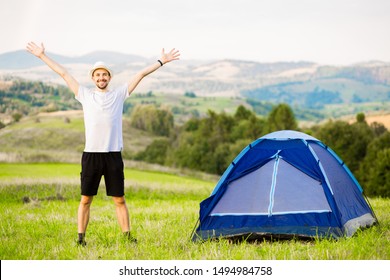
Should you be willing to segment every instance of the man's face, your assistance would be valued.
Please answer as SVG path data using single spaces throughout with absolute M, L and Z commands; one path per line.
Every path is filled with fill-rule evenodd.
M 104 69 L 98 69 L 94 71 L 93 76 L 92 78 L 95 83 L 96 86 L 101 90 L 105 90 L 107 87 L 109 83 L 111 78 L 109 74 L 109 72 Z

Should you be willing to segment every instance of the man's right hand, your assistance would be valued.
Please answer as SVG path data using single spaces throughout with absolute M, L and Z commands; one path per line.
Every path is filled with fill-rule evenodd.
M 75 95 L 76 97 L 78 94 L 79 85 L 78 83 L 68 72 L 64 67 L 46 55 L 45 54 L 45 49 L 43 43 L 39 46 L 33 42 L 29 42 L 26 47 L 27 51 L 39 58 L 45 63 L 54 71 L 62 77 Z

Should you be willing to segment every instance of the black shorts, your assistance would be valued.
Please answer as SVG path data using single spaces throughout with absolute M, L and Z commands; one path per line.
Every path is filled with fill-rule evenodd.
M 106 188 L 106 194 L 109 196 L 115 196 L 117 197 L 124 196 L 124 166 L 122 157 L 120 152 L 96 153 L 83 152 L 81 163 L 82 168 L 81 175 L 81 195 L 92 196 L 97 195 L 101 177 L 104 176 Z

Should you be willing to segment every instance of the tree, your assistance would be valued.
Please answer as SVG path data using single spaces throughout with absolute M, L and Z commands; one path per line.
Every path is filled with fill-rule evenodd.
M 352 172 L 358 171 L 359 163 L 363 160 L 366 154 L 367 145 L 373 140 L 374 136 L 372 131 L 366 122 L 359 122 L 352 124 L 342 121 L 330 121 L 325 124 L 316 132 L 314 136 L 319 139 L 337 153 L 340 157 L 347 165 Z
M 169 110 L 158 109 L 155 105 L 137 105 L 132 112 L 130 119 L 131 126 L 146 131 L 153 133 L 160 136 L 168 136 L 173 128 L 174 124 L 174 120 L 173 115 Z
M 237 121 L 236 120 L 236 124 L 233 128 L 231 134 L 234 141 L 237 141 L 241 139 L 245 139 L 249 142 L 255 140 L 263 135 L 265 130 L 266 125 L 266 121 L 255 116 L 256 115 L 252 115 L 245 119 Z
M 381 150 L 377 153 L 378 158 L 373 162 L 372 162 L 369 170 L 369 174 L 368 179 L 366 183 L 365 188 L 367 195 L 386 197 L 390 198 L 390 148 L 385 149 Z
M 184 96 L 187 97 L 192 98 L 196 98 L 196 94 L 193 92 L 187 92 L 189 91 L 185 92 Z
M 168 140 L 166 139 L 162 139 L 158 140 L 155 140 L 143 151 L 137 154 L 134 158 L 136 160 L 140 160 L 152 163 L 163 165 L 165 164 L 165 160 L 167 156 L 167 152 L 170 144 Z
M 385 132 L 380 136 L 374 139 L 368 146 L 366 155 L 364 159 L 361 163 L 359 169 L 357 173 L 357 178 L 363 187 L 367 195 L 378 195 L 383 196 L 390 197 L 390 180 L 389 176 L 390 172 L 390 132 Z
M 12 118 L 14 122 L 19 122 L 22 117 L 22 114 L 18 113 L 14 113 L 13 115 L 12 113 Z
M 271 132 L 281 130 L 296 130 L 298 129 L 298 125 L 293 112 L 291 108 L 290 108 L 288 104 L 282 103 L 273 108 L 268 117 L 267 131 L 265 132 Z
M 250 118 L 251 116 L 256 115 L 253 112 L 246 108 L 242 105 L 238 106 L 234 115 L 235 120 L 239 121 L 242 120 L 246 120 Z
M 376 138 L 377 137 L 378 137 L 382 135 L 387 132 L 387 129 L 382 123 L 374 122 L 370 124 L 370 128 L 371 128 Z
M 359 123 L 361 123 L 365 122 L 365 114 L 363 113 L 358 113 L 356 116 L 356 121 Z

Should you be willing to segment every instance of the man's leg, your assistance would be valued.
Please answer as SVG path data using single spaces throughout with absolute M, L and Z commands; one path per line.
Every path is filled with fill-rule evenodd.
M 129 214 L 128 210 L 124 196 L 120 197 L 117 197 L 113 196 L 113 198 L 116 208 L 116 212 L 119 224 L 122 230 L 122 232 L 126 232 L 130 231 L 130 227 Z
M 85 234 L 89 220 L 90 214 L 90 208 L 93 198 L 93 196 L 88 196 L 82 195 L 81 198 L 78 210 L 78 230 L 79 238 L 78 242 L 81 246 L 86 244 L 84 239 L 85 235 Z
M 119 224 L 123 233 L 126 238 L 132 242 L 137 242 L 137 239 L 133 237 L 130 233 L 130 222 L 128 209 L 126 203 L 124 196 L 118 197 L 113 196 L 113 198 L 116 208 L 116 212 Z

